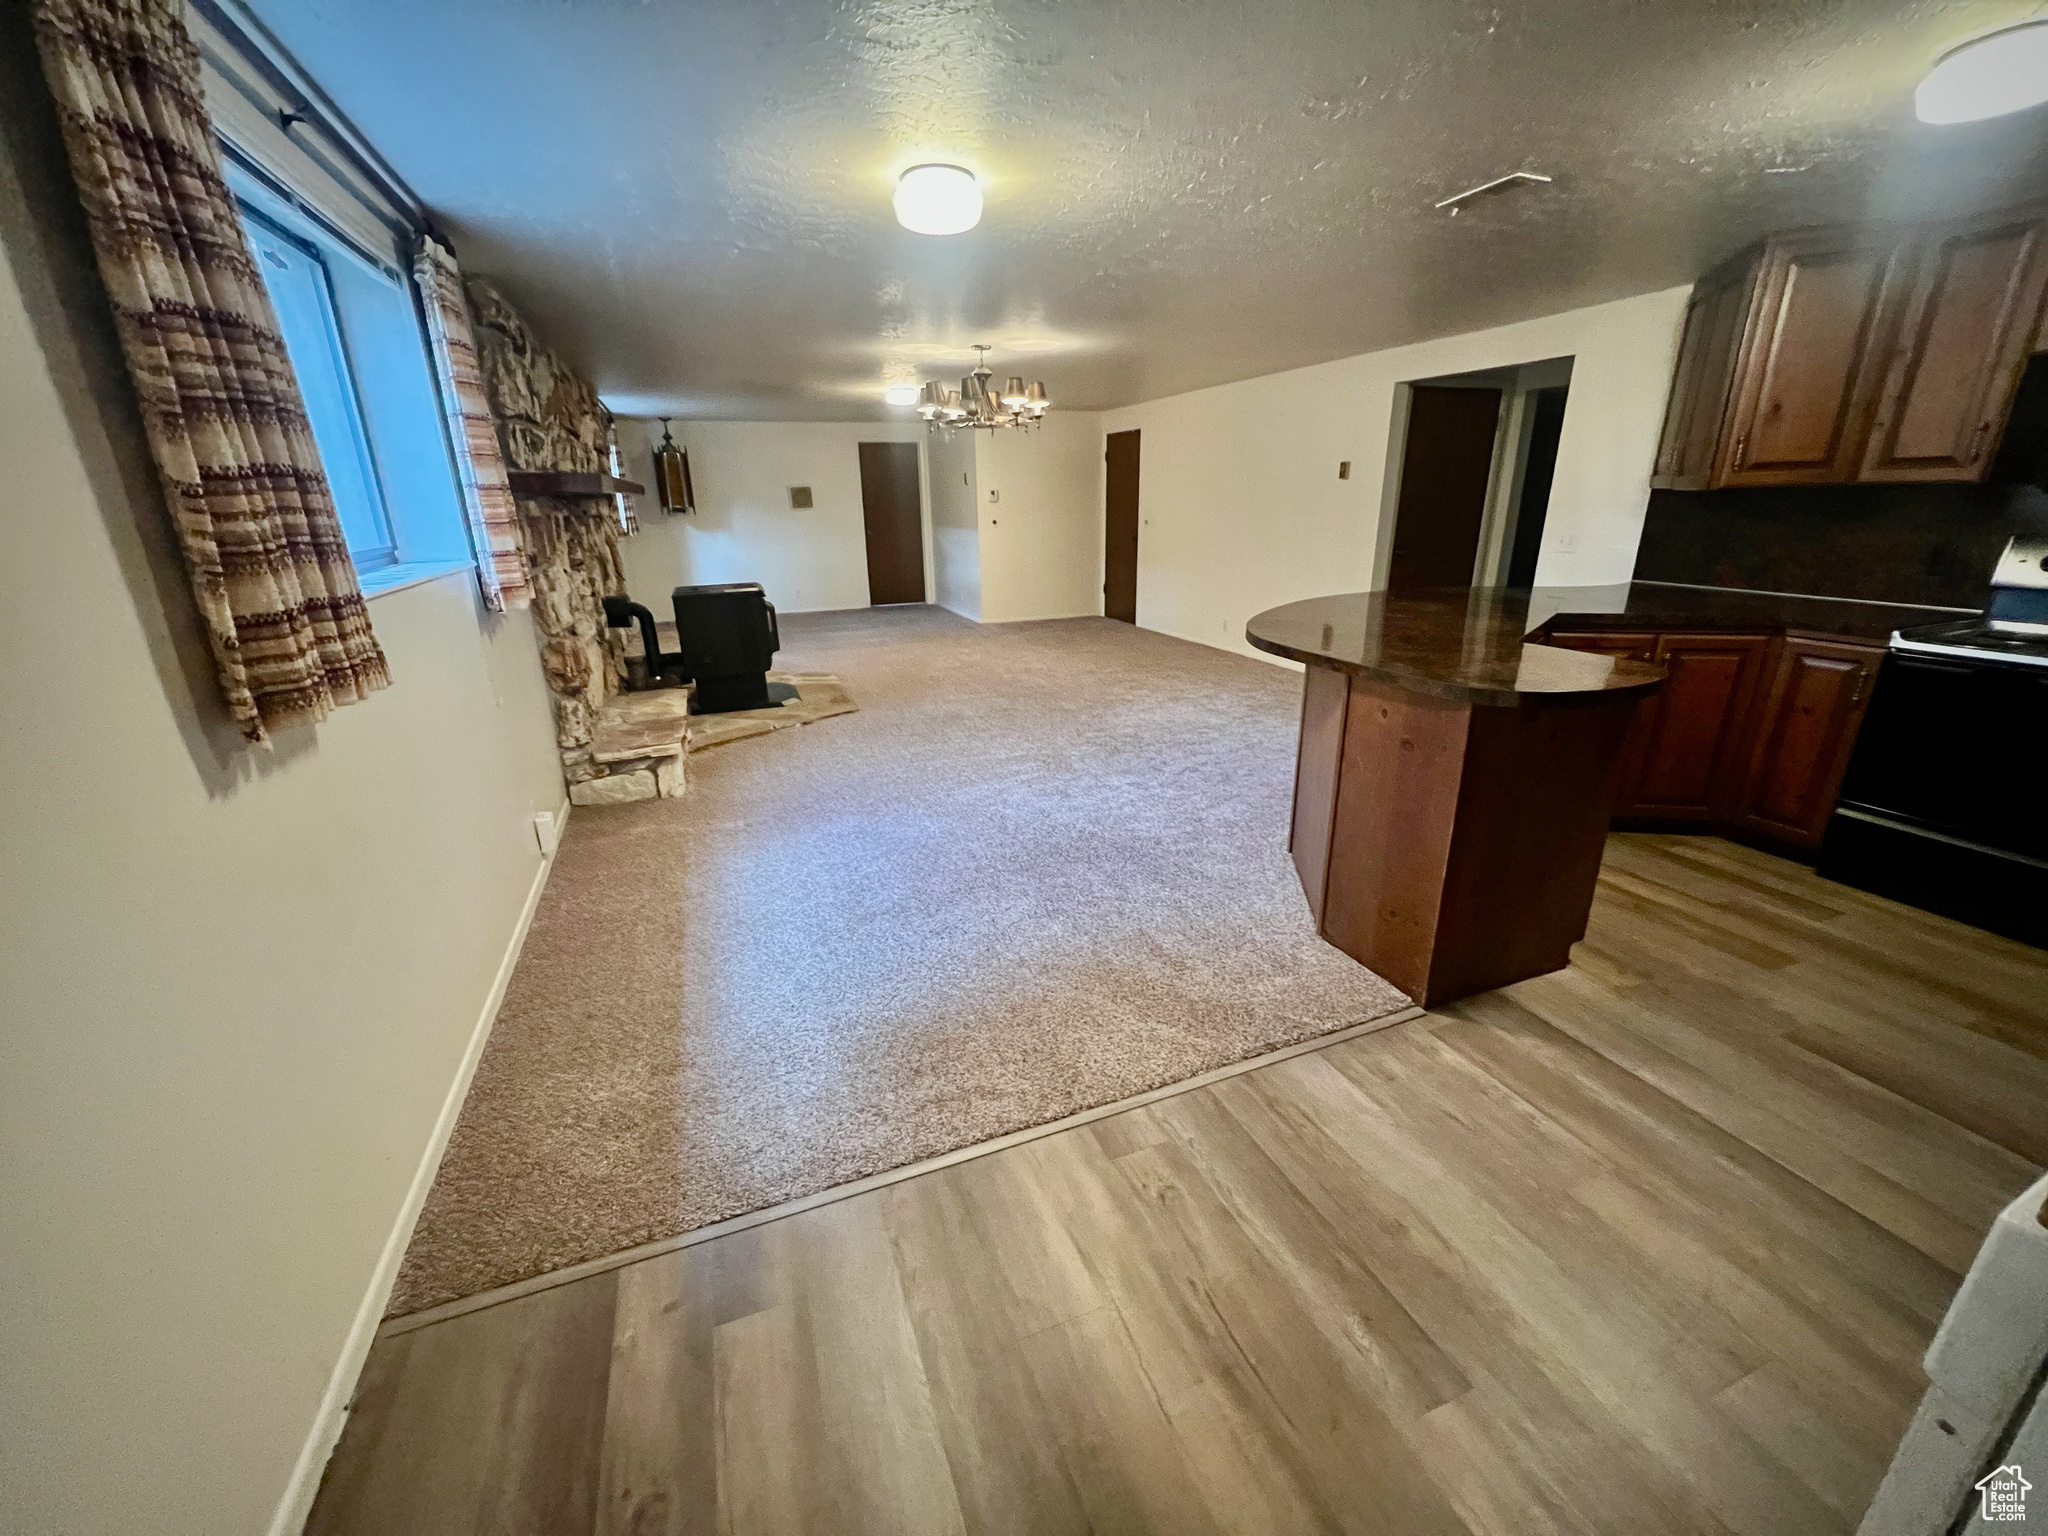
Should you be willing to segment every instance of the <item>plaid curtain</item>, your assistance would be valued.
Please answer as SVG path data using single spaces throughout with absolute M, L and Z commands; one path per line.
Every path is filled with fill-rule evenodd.
M 318 718 L 389 683 L 273 311 L 225 181 L 202 95 L 199 55 L 182 21 L 182 0 L 34 0 L 38 45 L 122 344 L 228 708 L 249 741 L 268 745 L 270 727 Z
M 452 252 L 430 236 L 424 236 L 416 256 L 415 274 L 423 298 L 444 408 L 456 454 L 459 480 L 484 599 L 491 611 L 526 606 L 534 595 L 496 427 L 479 364 L 459 270 Z

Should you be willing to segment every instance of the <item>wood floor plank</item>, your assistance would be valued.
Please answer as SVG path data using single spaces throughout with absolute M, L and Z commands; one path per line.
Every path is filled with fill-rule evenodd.
M 890 1190 L 883 1204 L 906 1306 L 931 1394 L 934 1411 L 968 1536 L 1081 1536 L 1090 1530 L 1088 1515 L 1069 1474 L 1041 1394 L 1020 1349 L 1020 1311 L 1001 1302 L 1009 1287 L 997 1251 L 979 1236 L 974 1190 L 962 1179 L 922 1178 Z
M 1199 1166 L 1181 1149 L 1156 1149 L 1121 1161 L 1121 1170 L 1157 1214 L 1153 1229 L 1171 1228 L 1178 1241 L 1155 1240 L 1167 1256 L 1181 1251 L 1229 1354 L 1210 1381 L 1222 1389 L 1217 1406 L 1236 1410 L 1232 1445 L 1262 1440 L 1268 1452 L 1256 1463 L 1290 1488 L 1290 1500 L 1316 1509 L 1318 1529 L 1361 1533 L 1396 1529 L 1420 1533 L 1463 1531 L 1444 1495 L 1406 1446 L 1395 1417 L 1403 1411 L 1383 1397 L 1393 1382 L 1409 1387 L 1413 1377 L 1389 1368 L 1389 1335 L 1399 1331 L 1401 1343 L 1427 1345 L 1404 1310 L 1365 1322 L 1350 1296 L 1333 1296 L 1284 1261 L 1262 1275 L 1234 1260 L 1236 1221 L 1213 1181 L 1230 1151 Z M 1384 1307 L 1392 1297 L 1362 1275 L 1365 1305 Z
M 1573 1281 L 1570 1252 L 1549 1249 L 1525 1234 L 1481 1193 L 1446 1175 L 1426 1152 L 1385 1117 L 1345 1110 L 1346 1097 L 1356 1098 L 1353 1063 L 1344 1071 L 1320 1057 L 1308 1057 L 1289 1075 L 1291 1088 L 1315 1094 L 1351 1156 L 1405 1196 L 1413 1207 L 1431 1209 L 1438 1233 L 1470 1262 L 1479 1281 L 1495 1291 L 1513 1320 L 1507 1346 L 1539 1357 L 1553 1374 L 1574 1376 L 1588 1387 L 1642 1446 L 1696 1489 L 1704 1502 L 1733 1529 L 1750 1535 L 1835 1529 L 1839 1523 L 1803 1486 L 1768 1464 L 1708 1409 L 1694 1382 L 1665 1368 L 1667 1356 L 1693 1342 L 1660 1316 L 1648 1275 L 1629 1288 L 1596 1290 Z
M 786 1227 L 777 1235 L 793 1269 L 793 1305 L 801 1348 L 807 1351 L 816 1395 L 810 1409 L 821 1432 L 808 1436 L 809 1482 L 814 1491 L 804 1529 L 848 1536 L 964 1536 L 965 1525 L 915 1331 L 903 1296 L 882 1202 L 850 1201 L 819 1209 L 818 1220 Z M 785 1457 L 801 1439 L 766 1448 Z
M 716 1529 L 718 1504 L 716 1331 L 725 1324 L 788 1302 L 779 1271 L 766 1261 L 763 1233 L 735 1234 L 740 1240 L 685 1249 L 619 1271 L 596 1528 L 598 1536 L 679 1536 Z
M 393 1363 L 368 1373 L 378 1393 L 352 1414 L 307 1528 L 309 1536 L 375 1531 L 380 1536 L 443 1536 L 452 1531 L 490 1532 L 494 1536 L 575 1536 L 593 1531 L 614 1319 L 615 1277 L 607 1275 L 530 1296 L 476 1315 L 473 1327 L 447 1332 L 428 1329 L 374 1346 L 373 1356 L 388 1350 Z
M 1839 1431 L 1810 1395 L 1799 1390 L 1797 1373 L 1774 1361 L 1718 1393 L 1714 1403 L 1741 1428 L 1757 1446 L 1820 1497 L 1847 1524 L 1858 1523 L 1888 1465 L 1892 1446 L 1905 1426 L 1902 1418 L 1888 1443 L 1874 1451 L 1869 1445 Z
M 1284 1277 L 1287 1301 L 1306 1305 L 1306 1325 L 1323 1332 L 1332 1347 L 1350 1356 L 1376 1401 L 1399 1415 L 1416 1416 L 1467 1391 L 1471 1381 L 1386 1284 L 1351 1231 L 1352 1212 L 1335 1212 L 1294 1181 L 1267 1145 L 1236 1111 L 1246 1094 L 1177 1101 L 1161 1117 L 1177 1135 L 1173 1156 L 1156 1150 L 1145 1160 L 1126 1163 L 1123 1172 L 1155 1208 L 1174 1214 L 1186 1242 L 1215 1252 L 1235 1241 L 1249 1244 L 1262 1257 L 1219 1272 L 1219 1282 L 1251 1276 Z
M 1809 1181 L 1903 1236 L 1958 1275 L 1967 1268 L 1982 1231 L 1932 1199 L 1920 1195 L 1854 1157 L 1810 1126 L 1767 1074 L 1759 1073 L 1739 1085 L 1723 1082 L 1696 1063 L 1707 1042 L 1689 1031 L 1673 1031 L 1663 1022 L 1646 1033 L 1635 1028 L 1643 1019 L 1633 1008 L 1625 1016 L 1614 1008 L 1615 999 L 1583 986 L 1564 983 L 1544 994 L 1542 1008 L 1550 1022 L 1712 1120 Z M 1750 1092 L 1758 1083 L 1774 1091 L 1777 1105 L 1759 1105 Z
M 1922 1384 L 1918 1360 L 1990 1218 L 2048 1159 L 2048 955 L 1821 880 L 1809 869 L 1710 838 L 1615 836 L 1587 932 L 1569 969 L 1116 1116 L 382 1340 L 373 1351 L 307 1531 L 313 1536 L 927 1532 L 976 1536 L 1341 1532 L 1497 1536 L 1770 1536 L 1852 1531 Z
M 825 1501 L 818 1486 L 817 1467 L 807 1453 L 817 1442 L 816 1387 L 793 1303 L 752 1312 L 717 1327 L 714 1338 L 714 1373 L 716 1528 L 720 1536 L 766 1536 L 778 1532 L 802 1532 L 826 1528 L 817 1517 L 817 1505 Z
M 1226 1536 L 1202 1500 L 1184 1447 L 1142 1365 L 1120 1312 L 1113 1304 L 1047 1327 L 1022 1340 L 1022 1351 L 1044 1402 L 1065 1466 L 1094 1530 L 1145 1536 Z
M 1601 1149 L 1617 1175 L 1686 1210 L 1690 1223 L 1783 1278 L 1808 1302 L 1862 1317 L 1873 1311 L 1919 1335 L 1936 1325 L 1956 1284 L 1953 1272 L 1862 1213 L 1801 1178 L 1780 1163 L 1550 1024 L 1515 997 L 1499 994 L 1458 1005 L 1462 1016 L 1438 1037 L 1484 1063 L 1503 1083 L 1573 1126 L 1581 1137 Z

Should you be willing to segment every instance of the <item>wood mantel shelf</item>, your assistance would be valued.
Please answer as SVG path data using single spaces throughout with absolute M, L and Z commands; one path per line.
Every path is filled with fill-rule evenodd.
M 511 470 L 506 474 L 514 496 L 529 498 L 594 498 L 620 494 L 644 494 L 645 487 L 638 483 L 605 474 L 584 472 Z
M 1616 788 L 1621 746 L 1638 704 L 1661 687 L 1664 670 L 1632 659 L 1527 643 L 1533 594 L 1517 589 L 1464 589 L 1402 596 L 1363 592 L 1298 602 L 1254 616 L 1245 631 L 1252 646 L 1307 665 L 1290 848 L 1320 935 L 1428 1007 L 1562 968 L 1585 930 Z

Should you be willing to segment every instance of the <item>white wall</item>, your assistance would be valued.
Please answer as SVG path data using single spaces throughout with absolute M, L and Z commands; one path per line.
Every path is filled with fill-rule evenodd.
M 1103 434 L 1100 414 L 1053 411 L 1031 432 L 1003 431 L 974 433 L 979 517 L 980 617 L 988 622 L 1069 617 L 1102 612 L 1102 552 Z
M 976 483 L 976 433 L 944 433 L 930 436 L 927 448 L 928 513 L 932 531 L 934 601 L 965 617 L 979 621 L 983 617 L 979 493 Z
M 630 593 L 658 613 L 665 614 L 667 594 L 677 585 L 758 580 L 780 612 L 865 608 L 869 601 L 857 444 L 863 441 L 923 441 L 923 423 L 673 422 L 670 430 L 689 455 L 697 509 L 691 516 L 665 516 L 651 490 L 651 452 L 662 431 L 659 422 L 620 419 L 618 429 L 626 477 L 649 485 L 649 494 L 639 499 L 640 535 L 624 543 L 624 564 Z M 788 489 L 803 485 L 813 487 L 813 509 L 792 510 Z
M 48 213 L 49 162 L 16 170 L 0 134 L 0 657 L 0 780 L 9 790 L 0 855 L 0 1530 L 253 1536 L 271 1525 L 310 1437 L 309 1493 L 340 1401 L 378 1314 L 450 1101 L 543 868 L 530 817 L 560 804 L 563 790 L 530 622 L 485 620 L 467 573 L 377 597 L 370 610 L 395 686 L 311 729 L 281 733 L 274 755 L 242 749 L 220 710 L 146 462 L 87 255 Z
M 1498 328 L 1424 342 L 1104 412 L 1103 431 L 1141 429 L 1138 621 L 1142 626 L 1254 655 L 1242 638 L 1245 620 L 1262 609 L 1308 596 L 1373 587 L 1394 504 L 1389 448 L 1405 423 L 1398 418 L 1401 382 L 1564 356 L 1575 358 L 1537 581 L 1547 585 L 1597 585 L 1629 579 L 1647 503 L 1648 485 L 1688 289 L 1680 287 Z M 1336 478 L 1341 460 L 1353 461 L 1352 478 Z

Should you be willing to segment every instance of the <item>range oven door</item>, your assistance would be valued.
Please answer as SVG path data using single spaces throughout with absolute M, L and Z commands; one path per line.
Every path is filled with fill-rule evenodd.
M 1822 875 L 2030 942 L 2048 945 L 2048 668 L 2001 662 L 1975 662 L 1894 652 L 1884 662 L 1817 865 Z
M 2048 668 L 2002 663 L 1976 663 L 1892 653 L 1883 666 L 1840 796 L 1842 802 L 2004 850 L 2048 859 Z

